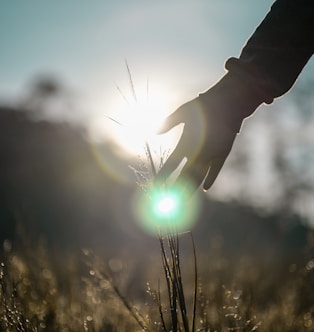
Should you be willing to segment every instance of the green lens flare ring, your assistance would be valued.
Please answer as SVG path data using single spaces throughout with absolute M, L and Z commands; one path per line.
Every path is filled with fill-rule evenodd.
M 179 233 L 191 229 L 197 218 L 200 206 L 198 198 L 194 195 L 192 199 L 188 194 L 187 184 L 183 185 L 176 185 L 169 188 L 152 188 L 146 192 L 141 192 L 136 198 L 134 207 L 137 221 L 148 232 L 155 235 L 157 230 L 163 233 L 173 232 L 174 231 Z

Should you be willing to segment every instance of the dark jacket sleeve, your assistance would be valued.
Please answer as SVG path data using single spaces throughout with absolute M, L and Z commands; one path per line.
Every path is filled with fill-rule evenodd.
M 277 0 L 272 6 L 270 11 L 249 39 L 243 49 L 239 58 L 229 58 L 225 66 L 231 76 L 235 76 L 241 81 L 245 81 L 250 87 L 254 88 L 254 92 L 264 103 L 271 103 L 273 99 L 282 95 L 288 91 L 292 86 L 300 73 L 312 55 L 314 50 L 314 0 Z

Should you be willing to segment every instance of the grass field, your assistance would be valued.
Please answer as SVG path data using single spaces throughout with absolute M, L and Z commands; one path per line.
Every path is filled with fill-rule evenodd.
M 164 238 L 164 251 L 153 253 L 149 262 L 139 262 L 136 257 L 131 258 L 123 257 L 108 260 L 85 249 L 79 253 L 71 252 L 59 254 L 48 251 L 44 243 L 32 244 L 24 237 L 22 249 L 14 249 L 9 241 L 4 241 L 0 277 L 0 331 L 178 331 L 314 331 L 314 260 L 310 258 L 311 248 L 311 238 L 309 242 L 309 249 L 301 263 L 282 262 L 269 265 L 255 261 L 248 256 L 243 256 L 233 260 L 216 252 L 208 253 L 186 253 L 175 252 L 179 256 L 171 257 L 173 247 L 169 246 L 169 239 Z M 186 318 L 182 314 L 182 298 L 178 292 L 180 288 L 172 287 L 169 294 L 169 282 L 177 282 L 181 278 L 186 314 Z M 175 277 L 168 276 L 174 272 L 173 267 L 180 268 Z M 194 320 L 193 324 L 194 301 L 196 297 Z M 198 265 L 195 272 L 195 257 Z

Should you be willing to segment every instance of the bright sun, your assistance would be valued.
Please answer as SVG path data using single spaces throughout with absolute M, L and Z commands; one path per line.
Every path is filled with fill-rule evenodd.
M 124 151 L 130 154 L 139 155 L 145 154 L 145 145 L 147 141 L 152 149 L 162 150 L 170 150 L 174 145 L 178 138 L 178 133 L 172 132 L 161 136 L 156 134 L 166 116 L 171 112 L 169 94 L 165 93 L 160 89 L 147 93 L 146 89 L 137 89 L 136 98 L 133 96 L 130 97 L 122 96 L 116 101 L 112 111 L 108 117 L 111 122 L 112 135 L 115 141 L 122 147 Z

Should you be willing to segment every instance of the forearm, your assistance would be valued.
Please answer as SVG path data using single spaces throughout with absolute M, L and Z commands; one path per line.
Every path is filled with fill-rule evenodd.
M 236 76 L 251 86 L 258 95 L 258 99 L 262 98 L 262 102 L 271 103 L 273 99 L 286 93 L 292 86 L 300 73 L 312 55 L 314 50 L 314 0 L 277 0 L 273 5 L 270 11 L 262 22 L 257 28 L 243 49 L 239 58 L 230 58 L 226 63 L 226 68 L 231 76 Z
M 239 58 L 230 58 L 226 63 L 227 74 L 216 84 L 198 97 L 205 109 L 212 107 L 212 100 L 219 100 L 215 108 L 220 111 L 215 115 L 219 121 L 225 123 L 232 131 L 239 131 L 244 118 L 249 116 L 263 103 L 271 104 L 275 97 L 281 96 L 289 90 L 312 55 L 314 48 L 314 0 L 277 0 L 265 18 L 257 28 L 244 47 Z

